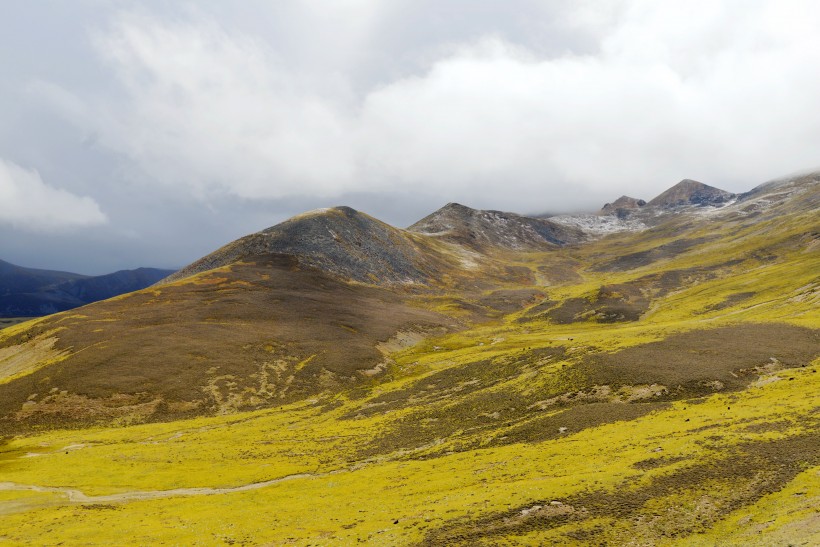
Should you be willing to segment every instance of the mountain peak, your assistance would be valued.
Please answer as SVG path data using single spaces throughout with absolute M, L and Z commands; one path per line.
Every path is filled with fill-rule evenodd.
M 407 228 L 410 231 L 438 237 L 482 251 L 492 248 L 519 249 L 537 249 L 558 246 L 579 241 L 582 236 L 576 229 L 558 224 L 546 219 L 528 217 L 512 213 L 493 210 L 478 210 L 456 203 L 450 203 Z
M 245 259 L 270 255 L 287 255 L 295 257 L 299 264 L 320 269 L 333 275 L 358 282 L 396 284 L 425 282 L 429 277 L 427 266 L 410 238 L 402 231 L 348 206 L 338 206 L 330 208 L 313 210 L 295 216 L 279 224 L 236 240 L 182 269 L 166 281 L 174 281 Z
M 285 221 L 284 223 L 309 221 L 309 219 L 320 217 L 344 217 L 351 218 L 364 214 L 351 207 L 342 205 L 324 208 L 319 208 L 307 211 L 293 216 Z M 264 232 L 276 229 L 282 224 L 278 224 L 262 231 Z
M 623 195 L 613 202 L 604 205 L 600 212 L 603 214 L 608 214 L 617 213 L 618 211 L 636 209 L 644 206 L 648 203 L 645 200 Z
M 462 204 L 455 202 L 449 202 L 443 207 L 438 211 L 448 211 L 469 212 L 474 212 L 478 210 Z
M 735 197 L 735 194 L 719 189 L 691 179 L 683 179 L 678 183 L 648 202 L 648 205 L 657 207 L 668 208 L 673 208 L 687 205 L 708 206 L 720 206 Z
M 410 231 L 428 234 L 436 234 L 445 232 L 454 228 L 456 224 L 464 222 L 482 212 L 482 211 L 454 202 L 450 202 L 407 228 Z

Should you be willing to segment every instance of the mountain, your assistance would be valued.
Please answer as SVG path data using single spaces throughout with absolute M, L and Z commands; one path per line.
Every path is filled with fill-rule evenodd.
M 579 242 L 585 238 L 581 231 L 557 224 L 546 219 L 525 217 L 517 214 L 494 211 L 475 210 L 457 203 L 451 203 L 408 227 L 409 231 L 431 236 L 480 250 L 493 249 L 528 250 L 548 249 Z
M 229 244 L 156 286 L 0 330 L 0 513 L 0 536 L 12 544 L 161 543 L 452 545 L 544 544 L 651 545 L 661 544 L 748 545 L 816 544 L 820 429 L 816 408 L 820 392 L 820 172 L 765 183 L 735 197 L 687 180 L 625 215 L 565 215 L 544 220 L 450 204 L 403 231 L 348 208 L 313 211 Z
M 85 303 L 89 303 L 107 299 L 118 295 L 149 287 L 175 272 L 174 271 L 161 269 L 140 267 L 132 270 L 122 270 L 109 274 L 84 278 L 62 283 L 56 286 L 57 290 L 75 297 Z
M 85 278 L 83 275 L 66 272 L 45 270 L 22 267 L 0 260 L 0 294 L 5 295 L 15 293 L 33 292 L 42 287 Z
M 547 220 L 530 218 L 511 213 L 475 210 L 465 206 L 451 203 L 404 230 L 392 227 L 368 215 L 345 206 L 307 212 L 270 228 L 234 241 L 168 277 L 163 283 L 169 283 L 206 271 L 225 266 L 246 259 L 277 254 L 293 257 L 304 267 L 312 267 L 342 279 L 379 285 L 416 284 L 437 285 L 444 272 L 455 270 L 454 258 L 467 259 L 465 253 L 491 255 L 499 250 L 548 249 L 581 241 L 585 237 L 581 231 L 555 224 Z
M 675 185 L 648 202 L 648 206 L 668 208 L 677 207 L 684 205 L 713 206 L 721 206 L 735 197 L 735 195 L 720 189 L 689 179 L 684 179 Z
M 129 292 L 145 288 L 170 275 L 174 271 L 149 268 L 141 268 L 134 270 L 125 270 L 101 276 L 85 276 L 73 273 L 26 268 L 0 261 L 0 317 L 29 317 L 40 316 L 67 310 Z
M 165 282 L 172 282 L 201 272 L 228 265 L 241 260 L 277 254 L 292 256 L 302 265 L 315 268 L 342 278 L 365 283 L 385 283 L 408 284 L 425 282 L 436 269 L 436 258 L 421 247 L 422 243 L 405 231 L 395 228 L 351 208 L 342 206 L 305 213 L 275 226 L 235 241 L 208 255 L 170 276 Z
M 646 200 L 634 198 L 625 195 L 610 203 L 606 203 L 602 208 L 600 212 L 602 214 L 614 214 L 622 217 L 626 211 L 637 209 L 646 205 Z

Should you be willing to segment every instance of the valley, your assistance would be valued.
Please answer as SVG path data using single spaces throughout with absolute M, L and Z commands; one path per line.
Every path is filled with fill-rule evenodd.
M 738 196 L 687 179 L 650 201 L 621 197 L 597 214 L 535 218 L 450 204 L 403 231 L 347 207 L 310 212 L 227 245 L 149 288 L 0 329 L 0 544 L 94 544 L 387 545 L 811 545 L 820 542 L 820 218 L 820 173 L 772 181 Z

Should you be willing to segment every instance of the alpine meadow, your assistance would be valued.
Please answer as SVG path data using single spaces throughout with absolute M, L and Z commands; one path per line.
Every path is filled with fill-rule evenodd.
M 0 544 L 5 545 L 549 545 L 820 545 L 820 172 L 772 180 L 739 195 L 686 179 L 649 201 L 623 196 L 596 213 L 535 217 L 449 204 L 403 230 L 349 207 L 314 210 L 234 241 L 145 289 L 0 329 Z

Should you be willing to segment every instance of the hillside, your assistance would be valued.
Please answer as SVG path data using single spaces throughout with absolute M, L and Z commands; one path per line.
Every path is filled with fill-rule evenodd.
M 569 545 L 809 545 L 818 543 L 817 508 L 820 504 L 820 440 L 817 415 L 820 379 L 820 173 L 769 182 L 737 196 L 686 180 L 645 204 L 619 199 L 621 213 L 541 219 L 450 204 L 403 231 L 346 207 L 312 212 L 226 245 L 155 287 L 0 330 L 0 471 L 0 537 L 10 544 L 110 542 L 190 544 Z
M 45 315 L 71 309 L 93 302 L 145 288 L 170 275 L 173 271 L 150 268 L 141 268 L 133 270 L 124 270 L 100 276 L 86 276 L 73 273 L 27 268 L 0 261 L 0 317 L 29 317 Z

